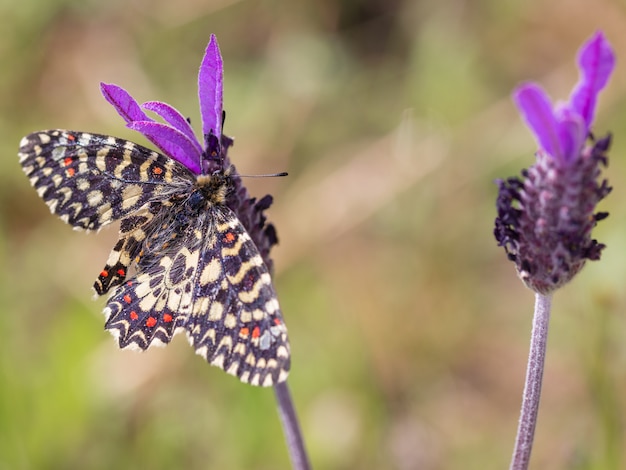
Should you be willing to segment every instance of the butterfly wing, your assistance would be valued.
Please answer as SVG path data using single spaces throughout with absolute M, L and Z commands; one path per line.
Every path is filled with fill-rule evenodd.
M 192 307 L 193 299 L 193 276 L 198 264 L 199 251 L 181 245 L 178 252 L 161 256 L 159 262 L 141 270 L 136 275 L 114 289 L 104 310 L 106 321 L 105 326 L 118 340 L 120 348 L 147 349 L 152 345 L 163 345 L 169 343 L 174 335 L 186 322 Z
M 193 308 L 186 325 L 189 339 L 196 352 L 212 364 L 252 385 L 270 386 L 287 378 L 290 365 L 290 349 L 287 337 L 287 332 L 269 273 L 256 246 L 234 213 L 225 206 L 214 207 L 205 228 L 205 244 L 199 259 Z
M 20 162 L 33 187 L 53 212 L 75 228 L 92 230 L 129 215 L 151 201 L 166 199 L 170 187 L 178 181 L 193 181 L 193 176 L 189 170 L 172 159 L 131 142 L 110 136 L 62 130 L 50 130 L 32 133 L 22 140 L 19 152 Z
M 143 207 L 133 214 L 122 219 L 120 226 L 120 237 L 110 253 L 104 268 L 100 273 L 93 287 L 97 295 L 101 296 L 108 292 L 111 288 L 124 282 L 131 264 L 138 261 L 142 254 L 144 242 L 154 227 L 153 218 L 166 208 L 163 203 L 152 203 Z
M 188 230 L 188 224 L 181 224 L 180 214 L 185 211 L 183 205 L 163 205 L 147 208 L 132 218 L 123 219 L 121 229 L 122 237 L 111 253 L 107 265 L 94 286 L 98 293 L 103 293 L 113 286 L 118 285 L 112 292 L 104 311 L 106 319 L 105 327 L 118 339 L 120 348 L 138 348 L 144 350 L 154 344 L 168 344 L 180 325 L 184 325 L 192 309 L 195 280 L 203 241 L 202 235 L 198 229 Z M 123 283 L 124 279 L 115 277 L 117 265 L 124 271 L 127 263 L 135 263 L 136 273 Z M 199 224 L 199 219 L 193 222 Z

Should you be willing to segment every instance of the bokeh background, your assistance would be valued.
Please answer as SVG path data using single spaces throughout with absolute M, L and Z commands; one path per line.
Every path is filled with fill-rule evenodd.
M 599 209 L 612 213 L 593 234 L 608 246 L 601 262 L 590 263 L 574 281 L 555 295 L 543 394 L 532 467 L 545 469 L 626 469 L 626 140 L 626 3 L 608 0 L 428 1 L 394 0 L 213 1 L 191 0 L 71 1 L 3 0 L 0 9 L 0 469 L 269 469 L 290 468 L 272 391 L 246 386 L 196 357 L 182 336 L 168 347 L 141 354 L 119 350 L 103 326 L 103 298 L 92 302 L 90 289 L 116 238 L 116 228 L 89 235 L 74 231 L 50 214 L 21 173 L 15 153 L 22 136 L 37 129 L 64 128 L 112 134 L 148 144 L 130 131 L 98 92 L 100 80 L 126 87 L 140 102 L 155 99 L 172 103 L 197 124 L 196 73 L 210 33 L 217 34 L 225 62 L 226 133 L 237 139 L 230 155 L 240 171 L 249 174 L 289 171 L 290 177 L 246 180 L 252 195 L 274 194 L 270 217 L 278 229 L 280 244 L 274 251 L 275 283 L 290 332 L 294 364 L 289 380 L 313 464 L 320 469 L 503 469 L 508 465 L 517 424 L 533 308 L 533 294 L 523 286 L 492 235 L 497 177 L 513 176 L 533 163 L 534 141 L 510 101 L 510 92 L 521 80 L 539 80 L 554 98 L 566 99 L 577 78 L 575 51 L 596 29 L 603 28 L 618 54 L 618 67 L 600 102 L 595 133 L 615 135 L 608 176 L 615 190 Z

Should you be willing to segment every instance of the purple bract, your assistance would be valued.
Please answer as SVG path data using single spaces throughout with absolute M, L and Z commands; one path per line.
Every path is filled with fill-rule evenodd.
M 601 32 L 597 33 L 583 45 L 579 52 L 578 63 L 581 75 L 578 83 L 574 88 L 567 103 L 560 103 L 553 107 L 548 96 L 539 85 L 532 83 L 523 84 L 515 90 L 513 97 L 526 122 L 532 130 L 540 146 L 541 150 L 563 164 L 569 164 L 579 155 L 593 121 L 598 94 L 606 85 L 615 65 L 615 57 L 610 45 Z
M 127 127 L 141 133 L 164 153 L 184 165 L 196 174 L 206 173 L 209 167 L 207 163 L 211 157 L 215 157 L 220 151 L 223 96 L 223 63 L 216 37 L 212 34 L 198 74 L 198 87 L 204 145 L 197 139 L 189 123 L 180 112 L 166 103 L 151 101 L 139 105 L 126 90 L 116 85 L 101 83 L 101 90 L 105 98 L 127 122 Z M 166 123 L 157 122 L 146 115 L 143 109 L 153 112 L 162 118 Z

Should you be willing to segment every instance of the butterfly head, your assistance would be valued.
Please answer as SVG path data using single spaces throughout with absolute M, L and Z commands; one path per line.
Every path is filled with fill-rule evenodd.
M 195 191 L 202 195 L 204 200 L 208 201 L 212 205 L 225 205 L 235 190 L 235 187 L 232 176 L 234 172 L 234 167 L 230 165 L 225 169 L 219 169 L 210 174 L 198 176 Z

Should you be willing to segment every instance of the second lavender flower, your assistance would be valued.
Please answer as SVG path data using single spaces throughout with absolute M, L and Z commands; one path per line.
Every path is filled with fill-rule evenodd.
M 494 233 L 499 245 L 503 246 L 510 260 L 514 262 L 520 277 L 528 287 L 540 294 L 549 294 L 571 280 L 582 268 L 587 260 L 598 260 L 605 246 L 591 238 L 591 232 L 597 222 L 607 217 L 607 212 L 595 212 L 596 204 L 612 191 L 606 179 L 599 181 L 602 166 L 607 166 L 611 135 L 595 140 L 591 131 L 598 95 L 605 86 L 614 68 L 615 57 L 609 43 L 599 31 L 581 49 L 578 59 L 581 77 L 571 94 L 569 101 L 553 107 L 547 95 L 538 85 L 531 83 L 518 87 L 514 93 L 514 99 L 523 117 L 533 132 L 539 144 L 536 163 L 527 170 L 522 171 L 522 178 L 515 177 L 498 181 L 499 191 Z M 592 143 L 585 145 L 587 138 Z

